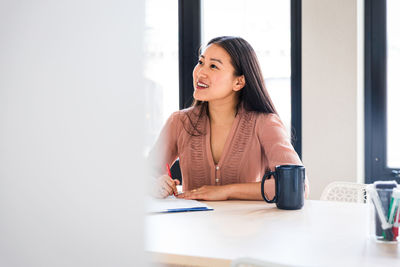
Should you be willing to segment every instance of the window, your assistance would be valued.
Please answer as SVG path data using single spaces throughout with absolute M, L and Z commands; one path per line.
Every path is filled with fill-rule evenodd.
M 400 39 L 397 33 L 396 27 L 400 21 L 396 13 L 400 8 L 398 1 L 394 0 L 365 0 L 365 7 L 365 112 L 365 160 L 366 182 L 372 182 L 376 180 L 396 180 L 400 183 L 400 125 L 397 117 L 400 112 L 399 105 L 396 103 L 400 96 L 398 86 L 400 86 L 400 80 L 397 74 L 398 68 L 400 64 Z
M 400 2 L 397 0 L 388 0 L 387 5 L 387 47 L 388 51 L 387 58 L 387 107 L 386 111 L 387 117 L 387 166 L 390 168 L 400 168 L 400 126 L 398 114 L 400 114 L 400 107 L 399 103 L 400 97 L 400 77 L 398 74 L 400 67 L 400 36 L 398 33 L 398 25 L 400 25 L 400 20 L 398 13 L 400 10 Z
M 227 35 L 239 36 L 245 39 L 253 46 L 259 60 L 264 77 L 267 89 L 278 112 L 290 134 L 291 124 L 291 63 L 290 0 L 279 1 L 273 0 L 254 0 L 250 1 L 242 0 L 230 0 L 208 1 L 203 1 L 202 16 L 202 43 L 205 44 L 211 39 L 218 36 Z
M 180 51 L 180 108 L 187 107 L 186 103 L 191 103 L 193 90 L 192 83 L 192 70 L 197 62 L 198 50 L 202 42 L 205 43 L 214 37 L 222 35 L 238 35 L 248 40 L 257 53 L 269 93 L 280 115 L 292 137 L 292 144 L 301 158 L 301 0 L 285 0 L 280 1 L 270 0 L 254 0 L 250 1 L 240 0 L 229 1 L 225 0 L 214 1 L 208 0 L 179 0 L 179 23 L 180 31 L 179 35 Z
M 146 153 L 152 147 L 163 125 L 171 113 L 179 109 L 179 97 L 178 44 L 178 1 L 170 1 L 147 0 L 145 10 L 146 10 L 145 33 L 145 68 L 144 72 L 145 82 L 146 109 L 146 125 L 148 134 L 145 141 Z M 140 88 L 135 88 L 135 90 L 143 90 Z

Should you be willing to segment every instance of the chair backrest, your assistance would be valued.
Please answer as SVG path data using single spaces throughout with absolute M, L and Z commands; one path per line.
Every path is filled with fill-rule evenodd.
M 366 203 L 366 184 L 353 183 L 349 182 L 333 182 L 328 184 L 323 191 L 320 200 L 324 200 L 332 201 L 347 202 Z
M 179 180 L 181 185 L 182 185 L 182 176 L 180 167 L 179 158 L 178 158 L 171 167 L 171 177 L 172 175 L 173 179 L 177 179 Z

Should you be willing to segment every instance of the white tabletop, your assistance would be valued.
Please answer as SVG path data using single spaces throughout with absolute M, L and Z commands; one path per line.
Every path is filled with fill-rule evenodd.
M 214 211 L 156 214 L 146 216 L 146 249 L 151 255 L 154 261 L 172 264 L 208 266 L 228 266 L 232 260 L 241 257 L 248 257 L 285 264 L 300 266 L 400 266 L 400 245 L 377 243 L 368 238 L 368 212 L 366 204 L 346 203 L 307 200 L 303 209 L 295 211 L 278 210 L 275 205 L 259 201 L 232 201 L 206 202 Z

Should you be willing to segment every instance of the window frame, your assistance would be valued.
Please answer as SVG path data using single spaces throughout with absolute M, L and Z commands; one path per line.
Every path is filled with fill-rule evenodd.
M 365 183 L 372 183 L 377 180 L 395 180 L 400 183 L 400 177 L 399 173 L 395 174 L 398 169 L 387 167 L 387 65 L 387 18 L 386 14 L 387 0 L 365 0 Z
M 178 18 L 179 28 L 179 69 L 179 101 L 180 109 L 190 107 L 193 101 L 193 93 L 192 70 L 196 66 L 198 59 L 198 51 L 201 45 L 201 0 L 178 0 L 178 12 L 179 20 Z
M 178 0 L 179 16 L 179 82 L 180 110 L 189 107 L 193 101 L 193 94 L 192 71 L 198 60 L 198 50 L 201 44 L 201 0 Z M 291 0 L 291 92 L 291 121 L 292 143 L 299 157 L 302 158 L 302 108 L 301 85 L 301 14 L 302 0 Z
M 292 139 L 292 143 L 295 149 L 301 160 L 302 156 L 302 86 L 302 29 L 302 0 L 291 0 L 291 119 Z

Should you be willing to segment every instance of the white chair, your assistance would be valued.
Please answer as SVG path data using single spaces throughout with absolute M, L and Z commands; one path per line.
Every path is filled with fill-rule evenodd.
M 330 201 L 349 202 L 362 203 L 366 203 L 366 184 L 353 183 L 349 182 L 333 182 L 328 184 L 323 191 L 320 199 Z

